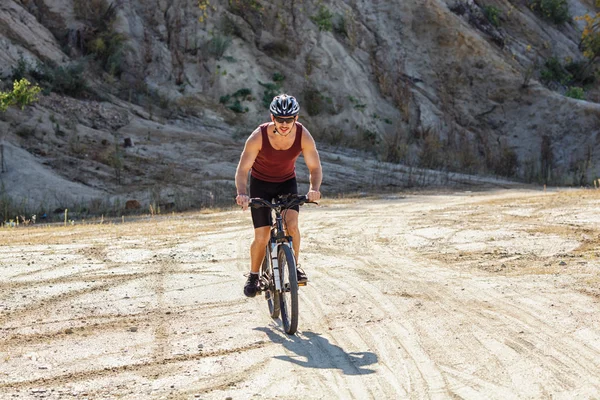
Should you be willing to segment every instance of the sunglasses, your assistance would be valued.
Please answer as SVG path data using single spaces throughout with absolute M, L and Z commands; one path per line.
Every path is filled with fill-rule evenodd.
M 290 124 L 294 122 L 295 121 L 295 117 L 289 118 L 274 117 L 275 121 L 281 124 L 285 123 L 289 123 Z

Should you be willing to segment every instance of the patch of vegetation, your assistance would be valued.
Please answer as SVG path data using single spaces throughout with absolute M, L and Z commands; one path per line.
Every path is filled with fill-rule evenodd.
M 97 61 L 103 70 L 114 76 L 120 76 L 123 71 L 122 63 L 124 58 L 125 46 L 125 40 L 124 36 L 117 32 L 114 28 L 117 15 L 117 9 L 120 3 L 116 1 L 109 4 L 107 0 L 74 0 L 73 6 L 76 17 L 86 25 L 86 29 L 79 30 L 78 35 L 78 47 L 83 50 L 84 55 L 90 55 L 96 61 Z
M 263 7 L 258 0 L 229 0 L 229 5 L 232 11 L 239 12 L 246 12 L 250 11 L 261 12 L 263 9 Z
M 5 112 L 9 106 L 16 105 L 22 109 L 26 106 L 38 100 L 37 96 L 41 90 L 38 86 L 31 86 L 31 84 L 28 80 L 24 78 L 18 81 L 14 81 L 12 91 L 4 92 L 0 92 L 0 112 Z
M 213 34 L 210 39 L 207 40 L 204 45 L 206 52 L 216 59 L 218 60 L 222 58 L 227 50 L 232 44 L 232 37 L 225 35 Z
M 579 100 L 584 100 L 585 98 L 585 92 L 583 88 L 575 86 L 571 86 L 565 91 L 565 96 Z
M 277 57 L 284 58 L 290 54 L 291 50 L 289 46 L 286 42 L 282 41 L 276 41 L 274 42 L 267 43 L 262 47 L 262 51 L 266 54 L 271 57 Z
M 354 108 L 359 110 L 363 110 L 366 108 L 366 104 L 361 102 L 360 100 L 352 96 L 349 96 L 348 98 L 351 103 L 352 103 Z
M 567 0 L 529 0 L 529 8 L 544 18 L 558 25 L 562 25 L 572 19 L 569 12 L 569 6 Z
M 315 116 L 320 114 L 324 107 L 323 98 L 319 90 L 309 87 L 303 91 L 303 103 L 308 115 L 311 116 Z
M 243 113 L 248 112 L 249 108 L 242 105 L 242 101 L 249 101 L 253 100 L 251 94 L 251 90 L 247 88 L 241 88 L 231 95 L 225 95 L 220 97 L 220 103 L 225 105 L 231 110 L 237 113 Z
M 39 63 L 34 67 L 30 66 L 22 57 L 11 71 L 12 78 L 16 81 L 26 77 L 39 84 L 45 94 L 52 92 L 63 94 L 74 97 L 82 97 L 90 95 L 89 90 L 84 75 L 86 60 L 84 60 L 61 66 L 51 63 Z
M 421 144 L 419 156 L 419 166 L 430 169 L 438 169 L 444 167 L 446 163 L 446 158 L 444 155 L 444 146 L 437 133 L 432 130 L 426 130 L 427 134 L 425 134 Z
M 281 73 L 275 72 L 272 77 L 273 82 L 268 83 L 258 82 L 264 88 L 262 100 L 263 106 L 268 109 L 269 109 L 271 103 L 274 97 L 281 93 L 282 84 L 285 78 Z
M 596 83 L 596 78 L 594 69 L 589 67 L 591 66 L 590 62 L 582 61 L 572 61 L 568 63 L 563 67 L 573 76 L 573 82 L 582 85 L 588 85 Z
M 84 97 L 90 93 L 84 76 L 84 72 L 86 63 L 83 60 L 82 62 L 72 63 L 64 66 L 60 66 L 48 64 L 38 64 L 35 70 L 30 71 L 31 76 L 38 81 L 46 93 L 53 92 L 73 97 Z
M 309 18 L 317 25 L 319 31 L 328 31 L 328 32 L 332 31 L 334 26 L 333 21 L 333 15 L 329 9 L 323 5 L 321 5 L 317 13 Z
M 551 57 L 545 61 L 544 65 L 540 72 L 540 78 L 543 83 L 548 84 L 552 82 L 556 82 L 562 84 L 560 85 L 565 85 L 572 81 L 573 77 L 566 69 L 556 57 Z
M 490 5 L 486 5 L 484 6 L 483 7 L 483 12 L 488 21 L 495 27 L 499 27 L 500 25 L 501 12 L 500 9 L 494 6 Z
M 339 14 L 336 14 L 333 20 L 332 28 L 334 33 L 338 34 L 343 37 L 347 38 L 349 37 L 347 24 L 344 16 Z

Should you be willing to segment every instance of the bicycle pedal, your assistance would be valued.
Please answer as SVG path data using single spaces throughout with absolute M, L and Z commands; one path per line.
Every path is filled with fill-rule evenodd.
M 307 286 L 307 283 L 309 282 L 305 281 L 303 282 L 298 282 L 298 286 Z

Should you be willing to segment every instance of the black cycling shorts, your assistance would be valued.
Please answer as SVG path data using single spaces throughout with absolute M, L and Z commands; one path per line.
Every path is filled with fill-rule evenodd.
M 250 198 L 261 198 L 272 202 L 278 195 L 291 194 L 298 194 L 297 182 L 295 177 L 286 181 L 278 183 L 264 181 L 251 176 L 250 177 Z M 271 208 L 262 207 L 260 208 L 251 208 L 252 217 L 254 228 L 256 228 L 273 225 L 272 224 Z M 295 206 L 290 208 L 299 212 L 299 206 Z

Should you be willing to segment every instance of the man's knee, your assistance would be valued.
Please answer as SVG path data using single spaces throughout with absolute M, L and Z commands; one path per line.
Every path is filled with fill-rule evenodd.
M 255 236 L 254 240 L 256 244 L 263 246 L 266 246 L 269 240 L 270 236 L 270 227 L 261 227 L 255 229 Z
M 286 225 L 286 229 L 290 235 L 294 235 L 299 234 L 299 229 L 298 220 L 296 219 L 292 219 L 288 220 Z

